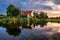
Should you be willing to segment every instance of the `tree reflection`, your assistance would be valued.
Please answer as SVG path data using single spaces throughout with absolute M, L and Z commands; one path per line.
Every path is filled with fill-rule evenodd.
M 18 28 L 7 28 L 6 32 L 10 35 L 17 36 L 21 33 L 21 30 Z
M 30 23 L 28 27 L 27 22 L 28 21 L 24 22 L 22 25 L 22 28 L 26 28 L 31 29 L 31 27 Z
M 43 26 L 47 25 L 48 22 L 46 21 L 41 21 L 39 22 L 35 24 L 33 24 L 37 26 L 40 25 L 40 27 L 45 27 Z
M 7 24 L 2 24 L 1 23 L 2 27 L 6 28 L 6 32 L 10 35 L 17 36 L 19 36 L 21 32 L 21 29 L 19 28 L 20 26 L 16 23 L 17 24 L 10 23 L 12 24 L 5 23 Z M 22 26 L 22 28 L 26 28 L 31 29 L 31 25 L 29 26 L 28 27 L 26 23 L 23 23 Z
M 47 21 L 43 21 L 39 23 L 41 27 L 45 27 L 43 26 L 47 25 Z
M 7 21 L 5 24 L 1 23 L 1 26 L 5 28 L 6 28 L 6 32 L 10 35 L 17 36 L 21 33 L 21 29 L 18 27 L 22 26 L 22 29 L 25 28 L 31 29 L 31 26 L 32 24 L 34 28 L 36 25 L 41 25 L 41 27 L 42 27 L 48 23 L 45 21 L 41 21 L 41 20 L 38 22 L 37 23 L 35 22 L 36 20 L 32 22 L 32 19 L 29 23 L 29 27 L 27 24 L 27 21 L 23 22 L 24 23 L 19 24 L 19 22 L 14 22 L 16 23 Z
M 17 36 L 19 36 L 21 32 L 21 29 L 17 26 L 19 25 L 8 24 L 9 25 L 6 24 L 1 26 L 5 28 L 6 28 L 6 32 L 10 35 Z

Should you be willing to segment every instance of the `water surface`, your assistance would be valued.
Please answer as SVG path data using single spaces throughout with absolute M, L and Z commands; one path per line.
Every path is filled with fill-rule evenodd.
M 59 34 L 60 30 L 60 23 L 53 23 L 49 22 L 45 25 L 43 26 L 45 27 L 41 27 L 41 25 L 36 25 L 33 27 L 32 25 L 30 29 L 30 27 L 24 27 L 20 26 L 15 28 L 11 28 L 0 26 L 0 40 L 60 40 L 60 32 Z

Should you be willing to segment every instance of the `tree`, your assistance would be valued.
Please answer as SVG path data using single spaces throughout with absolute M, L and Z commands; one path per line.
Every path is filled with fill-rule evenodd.
M 48 18 L 47 13 L 41 12 L 40 15 L 41 18 L 47 18 L 47 16 Z
M 5 18 L 7 16 L 3 14 L 0 14 L 0 19 L 3 18 Z
M 11 5 L 8 6 L 7 10 L 6 14 L 7 12 L 7 16 L 14 17 L 16 17 L 20 16 L 21 12 L 21 10 L 20 9 L 15 7 L 15 6 L 11 4 Z

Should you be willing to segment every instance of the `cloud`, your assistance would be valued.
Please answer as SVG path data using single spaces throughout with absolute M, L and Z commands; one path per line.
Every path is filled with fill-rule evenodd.
M 55 4 L 50 1 L 52 0 L 30 0 L 28 4 L 28 7 L 26 8 L 31 9 L 33 10 L 36 9 L 36 10 L 39 9 L 42 10 L 40 9 L 44 9 L 47 10 L 45 9 L 51 10 L 53 5 Z
M 33 10 L 36 9 L 37 10 L 38 9 L 43 10 L 41 9 L 48 10 L 46 9 L 51 10 L 56 8 L 57 10 L 57 6 L 55 5 L 60 4 L 60 0 L 0 0 L 0 12 L 2 12 L 2 9 L 5 13 L 7 7 L 11 4 L 13 4 L 17 7 L 22 9 L 23 10 L 31 10 L 29 9 Z M 55 8 L 55 6 L 56 6 L 56 7 Z
M 39 8 L 42 9 L 51 9 L 49 8 L 53 9 L 51 8 L 53 4 L 51 1 L 52 0 L 7 0 L 8 2 L 13 4 L 17 6 L 18 7 L 19 7 L 24 10 L 26 10 L 33 9 L 31 10 Z
M 52 3 L 59 4 L 60 6 L 60 0 L 51 0 L 54 2 Z
M 35 9 L 38 10 L 36 9 L 41 10 L 52 10 L 52 7 L 43 5 L 38 5 L 40 6 L 37 6 L 29 9 L 33 9 L 33 10 Z

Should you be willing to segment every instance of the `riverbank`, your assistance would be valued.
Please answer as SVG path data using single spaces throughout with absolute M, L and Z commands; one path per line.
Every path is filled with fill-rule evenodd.
M 30 28 L 32 24 L 35 25 L 39 24 L 43 26 L 48 22 L 55 22 L 60 23 L 60 19 L 55 19 L 43 18 L 45 19 L 41 18 L 42 19 L 34 18 L 17 18 L 13 17 L 11 18 L 6 18 L 0 19 L 0 25 L 8 25 L 17 26 L 15 25 L 20 26 L 30 26 Z
M 5 23 L 9 24 L 14 23 L 15 24 L 17 22 L 21 24 L 25 23 L 28 24 L 34 23 L 45 22 L 60 22 L 60 19 L 48 19 L 50 18 L 45 19 L 41 18 L 42 19 L 34 18 L 17 18 L 11 17 L 13 18 L 6 18 L 0 19 L 0 25 L 2 23 L 3 24 L 7 24 Z

